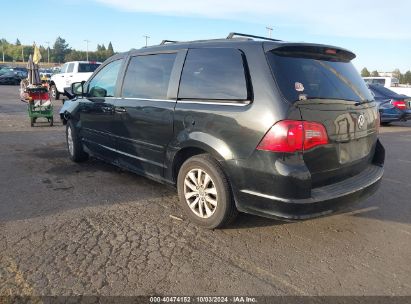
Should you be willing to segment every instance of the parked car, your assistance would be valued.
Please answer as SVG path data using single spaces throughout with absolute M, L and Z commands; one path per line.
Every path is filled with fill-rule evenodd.
M 1 66 L 0 69 L 0 75 L 4 74 L 5 73 L 10 71 L 11 67 L 7 66 Z
M 380 115 L 380 119 L 382 124 L 388 124 L 395 121 L 405 121 L 411 119 L 411 97 L 399 94 L 379 84 L 368 84 L 369 89 L 370 89 L 374 96 L 375 100 L 378 104 Z
M 9 85 L 19 85 L 21 81 L 21 80 L 27 78 L 27 73 L 26 73 L 22 71 L 11 69 L 7 70 L 0 74 L 0 84 Z
M 27 68 L 23 67 L 13 67 L 14 72 L 15 71 L 19 71 L 24 73 L 27 74 L 28 72 Z
M 409 85 L 400 84 L 399 79 L 394 77 L 363 77 L 364 81 L 368 84 L 378 84 L 383 86 L 401 95 L 401 94 L 406 95 L 411 95 L 411 86 Z
M 356 57 L 352 52 L 338 47 L 305 43 L 291 43 L 242 34 L 232 33 L 226 39 L 163 44 L 115 55 L 98 68 L 87 82 L 73 83 L 71 90 L 76 99 L 67 103 L 60 114 L 66 122 L 66 140 L 70 158 L 77 163 L 92 156 L 158 181 L 176 186 L 181 206 L 192 221 L 207 228 L 220 227 L 230 222 L 239 211 L 268 217 L 291 220 L 305 219 L 327 215 L 366 198 L 375 192 L 383 175 L 384 149 L 378 138 L 378 111 L 372 95 L 350 61 Z
M 63 65 L 58 73 L 51 76 L 50 81 L 50 89 L 51 95 L 54 100 L 60 99 L 60 95 L 64 93 L 64 89 L 71 86 L 72 83 L 75 82 L 86 81 L 92 74 L 101 64 L 101 62 L 87 61 L 74 61 L 72 62 L 68 62 Z
M 53 76 L 53 71 L 50 69 L 39 69 L 39 71 L 40 77 L 43 82 L 47 82 L 50 81 L 52 74 Z

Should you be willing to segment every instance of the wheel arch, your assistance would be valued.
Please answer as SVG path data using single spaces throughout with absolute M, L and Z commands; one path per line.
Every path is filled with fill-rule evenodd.
M 222 154 L 222 153 L 213 147 L 203 142 L 192 140 L 188 141 L 181 147 L 172 154 L 170 158 L 170 168 L 168 176 L 172 181 L 174 183 L 176 183 L 179 170 L 184 162 L 191 157 L 201 154 L 208 154 L 210 155 L 219 162 L 220 162 L 227 158 L 227 155 Z

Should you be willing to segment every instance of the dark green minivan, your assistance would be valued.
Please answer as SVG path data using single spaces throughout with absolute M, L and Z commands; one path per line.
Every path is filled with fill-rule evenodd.
M 304 43 L 293 43 L 242 34 L 232 33 L 225 39 L 184 42 L 171 42 L 115 55 L 101 65 L 87 82 L 73 84 L 71 90 L 72 100 L 65 103 L 60 114 L 67 126 L 66 138 L 70 157 L 73 161 L 83 161 L 92 156 L 161 182 L 175 185 L 178 190 L 181 206 L 192 221 L 207 228 L 221 227 L 231 221 L 239 211 L 269 217 L 292 220 L 324 216 L 365 198 L 375 192 L 383 175 L 384 149 L 378 139 L 379 117 L 373 97 L 351 62 L 356 56 L 350 51 L 332 46 Z

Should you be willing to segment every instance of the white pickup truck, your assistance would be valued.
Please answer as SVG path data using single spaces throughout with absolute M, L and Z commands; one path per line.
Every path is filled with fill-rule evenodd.
M 378 84 L 383 86 L 401 95 L 411 96 L 411 86 L 404 85 L 400 84 L 398 79 L 394 77 L 363 77 L 363 78 L 366 83 L 373 84 Z
M 50 79 L 50 89 L 51 95 L 54 100 L 60 99 L 60 95 L 64 93 L 64 88 L 70 87 L 72 83 L 76 82 L 87 81 L 95 70 L 101 65 L 101 62 L 81 61 L 71 61 L 73 62 L 68 62 L 63 65 L 59 73 L 53 75 Z

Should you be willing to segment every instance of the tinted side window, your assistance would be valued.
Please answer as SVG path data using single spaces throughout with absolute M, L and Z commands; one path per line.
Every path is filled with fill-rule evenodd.
M 165 99 L 167 98 L 167 94 L 170 77 L 174 62 L 176 57 L 176 53 L 172 53 L 168 54 L 145 55 L 132 57 L 128 66 L 124 80 L 122 92 L 122 97 L 129 98 Z
M 384 79 L 373 79 L 372 82 L 374 84 L 379 84 L 383 86 L 385 85 L 386 80 Z
M 94 63 L 79 63 L 78 70 L 79 73 L 86 73 L 93 72 L 98 68 L 100 64 Z
M 218 48 L 212 49 L 190 49 L 187 55 L 183 70 L 179 93 L 179 99 L 233 100 L 248 100 L 246 76 L 243 61 L 242 54 L 238 49 Z
M 115 92 L 116 84 L 120 68 L 123 60 L 117 60 L 110 63 L 100 70 L 93 78 L 89 83 L 88 88 L 88 97 L 113 97 Z
M 74 63 L 70 63 L 68 66 L 67 71 L 67 73 L 72 73 L 74 69 Z
M 68 64 L 67 63 L 63 65 L 60 70 L 60 73 L 65 73 L 67 69 Z

